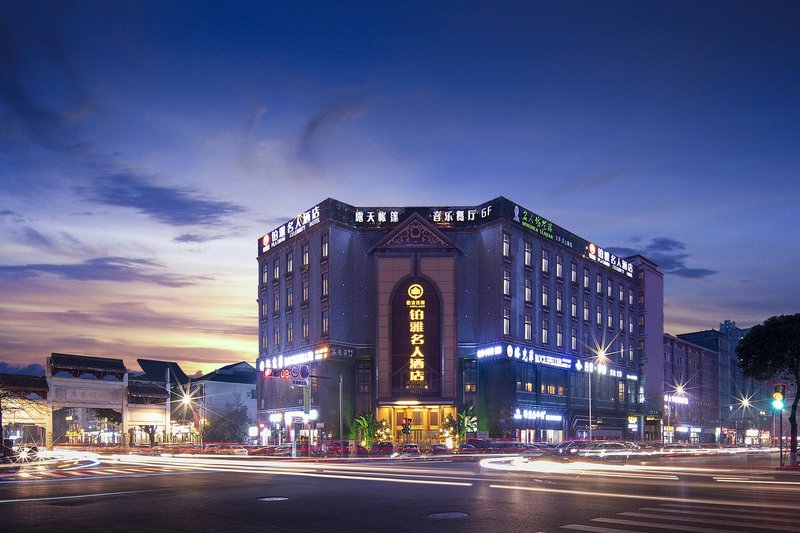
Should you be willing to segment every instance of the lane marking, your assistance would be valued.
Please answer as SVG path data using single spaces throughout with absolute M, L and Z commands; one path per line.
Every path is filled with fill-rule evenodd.
M 744 524 L 740 522 L 723 520 L 714 520 L 703 517 L 702 522 L 706 524 L 728 526 L 739 526 L 754 527 L 758 529 L 765 529 L 783 531 L 800 531 L 800 529 L 794 528 L 789 528 L 784 525 L 777 527 L 771 527 L 766 525 Z M 662 514 L 645 513 L 637 512 L 623 512 L 617 514 L 621 516 L 628 516 L 638 518 L 652 518 L 658 520 L 664 520 L 664 519 L 681 522 L 696 522 L 699 520 L 695 517 L 670 516 Z
M 643 526 L 647 528 L 665 529 L 672 531 L 684 531 L 698 533 L 734 533 L 734 531 L 729 529 L 717 529 L 687 526 L 658 524 L 647 522 L 609 518 L 596 518 L 591 521 L 598 522 L 622 525 L 639 526 Z
M 518 490 L 536 492 L 540 492 L 586 496 L 627 499 L 634 499 L 658 501 L 684 503 L 694 503 L 727 506 L 797 510 L 797 503 L 780 504 L 760 502 L 738 502 L 719 500 L 657 496 L 611 493 L 607 493 L 588 491 L 535 487 L 498 485 L 490 484 L 490 488 L 509 490 Z
M 561 526 L 561 529 L 570 529 L 579 531 L 583 531 L 599 533 L 648 533 L 645 531 L 640 531 L 625 529 L 625 530 L 595 526 L 590 525 L 574 524 L 568 524 L 570 525 Z
M 768 516 L 762 515 L 742 514 L 734 513 L 735 510 L 721 510 L 718 512 L 712 512 L 696 511 L 684 509 L 666 509 L 663 507 L 646 507 L 639 509 L 645 511 L 654 511 L 678 514 L 683 514 L 701 516 L 737 518 L 758 520 L 762 520 L 766 519 L 771 522 L 797 523 L 797 518 L 789 515 L 778 515 L 770 513 Z M 750 510 L 746 511 L 742 510 L 741 512 L 750 512 Z
M 112 496 L 138 493 L 155 492 L 157 489 L 150 489 L 146 490 L 124 491 L 116 492 L 100 493 L 65 496 L 31 498 L 27 498 L 4 500 L 0 500 L 0 504 L 10 504 L 26 502 L 48 501 L 74 499 L 82 499 L 95 497 Z

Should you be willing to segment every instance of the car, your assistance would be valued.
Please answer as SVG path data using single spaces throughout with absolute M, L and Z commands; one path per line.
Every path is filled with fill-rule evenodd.
M 419 448 L 417 444 L 404 444 L 401 448 L 399 453 L 402 458 L 402 456 L 409 457 L 417 457 L 421 455 Z
M 394 451 L 394 445 L 390 442 L 378 442 L 374 443 L 370 452 L 371 455 L 382 456 L 387 456 L 391 455 Z
M 519 442 L 515 441 L 492 441 L 490 445 L 490 449 L 492 453 L 502 453 L 506 454 L 513 453 L 520 453 L 525 451 L 525 446 Z
M 473 454 L 477 453 L 477 450 L 474 445 L 466 443 L 462 445 L 461 446 L 458 452 L 458 453 L 467 454 Z
M 552 449 L 551 454 L 557 456 L 567 456 L 567 457 L 575 455 L 578 451 L 592 445 L 593 441 L 577 440 L 571 440 L 567 441 L 563 441 Z
M 453 452 L 443 444 L 434 444 L 430 446 L 430 454 L 435 455 L 440 455 L 449 454 Z
M 591 459 L 606 460 L 627 460 L 631 452 L 630 448 L 621 442 L 607 441 L 601 441 L 592 443 L 576 452 L 579 456 Z

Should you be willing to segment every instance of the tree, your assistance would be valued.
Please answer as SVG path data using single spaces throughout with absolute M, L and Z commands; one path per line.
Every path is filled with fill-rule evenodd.
M 155 446 L 156 442 L 156 438 L 157 426 L 153 425 L 141 425 L 138 427 L 147 434 L 149 438 L 151 447 Z
M 464 441 L 466 438 L 468 432 L 473 432 L 477 431 L 477 418 L 474 412 L 474 405 L 470 404 L 471 405 L 465 406 L 458 412 L 458 436 L 459 440 Z
M 773 316 L 760 325 L 754 326 L 740 342 L 737 348 L 738 363 L 745 376 L 763 380 L 779 379 L 794 383 L 795 391 L 789 419 L 791 434 L 789 464 L 797 467 L 797 410 L 800 397 L 800 314 Z
M 247 411 L 247 406 L 241 403 L 240 395 L 235 395 L 233 404 L 229 404 L 228 411 L 215 416 L 202 427 L 202 436 L 205 442 L 241 442 L 246 439 L 249 422 Z
M 373 444 L 375 440 L 378 429 L 378 424 L 372 412 L 365 412 L 354 419 L 355 425 L 358 429 L 361 438 L 364 442 L 364 446 L 368 451 L 372 449 Z

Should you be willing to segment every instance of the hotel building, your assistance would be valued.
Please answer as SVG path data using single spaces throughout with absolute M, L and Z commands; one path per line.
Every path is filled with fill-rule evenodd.
M 258 239 L 259 356 L 257 362 L 257 412 L 264 442 L 295 428 L 317 437 L 338 437 L 341 417 L 345 437 L 355 416 L 367 412 L 388 423 L 395 438 L 400 440 L 403 419 L 412 419 L 412 440 L 424 443 L 438 440 L 443 422 L 470 404 L 476 409 L 478 435 L 557 442 L 567 438 L 588 436 L 590 419 L 594 437 L 643 438 L 647 413 L 662 410 L 663 381 L 661 373 L 650 390 L 643 371 L 648 361 L 663 361 L 663 277 L 657 266 L 642 256 L 620 257 L 502 196 L 474 207 L 356 207 L 328 198 Z

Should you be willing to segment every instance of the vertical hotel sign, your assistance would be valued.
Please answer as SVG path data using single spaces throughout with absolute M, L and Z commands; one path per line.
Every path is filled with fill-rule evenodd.
M 439 396 L 441 388 L 441 344 L 439 295 L 434 286 L 425 279 L 408 279 L 396 288 L 392 301 L 392 384 L 393 396 L 400 397 Z

